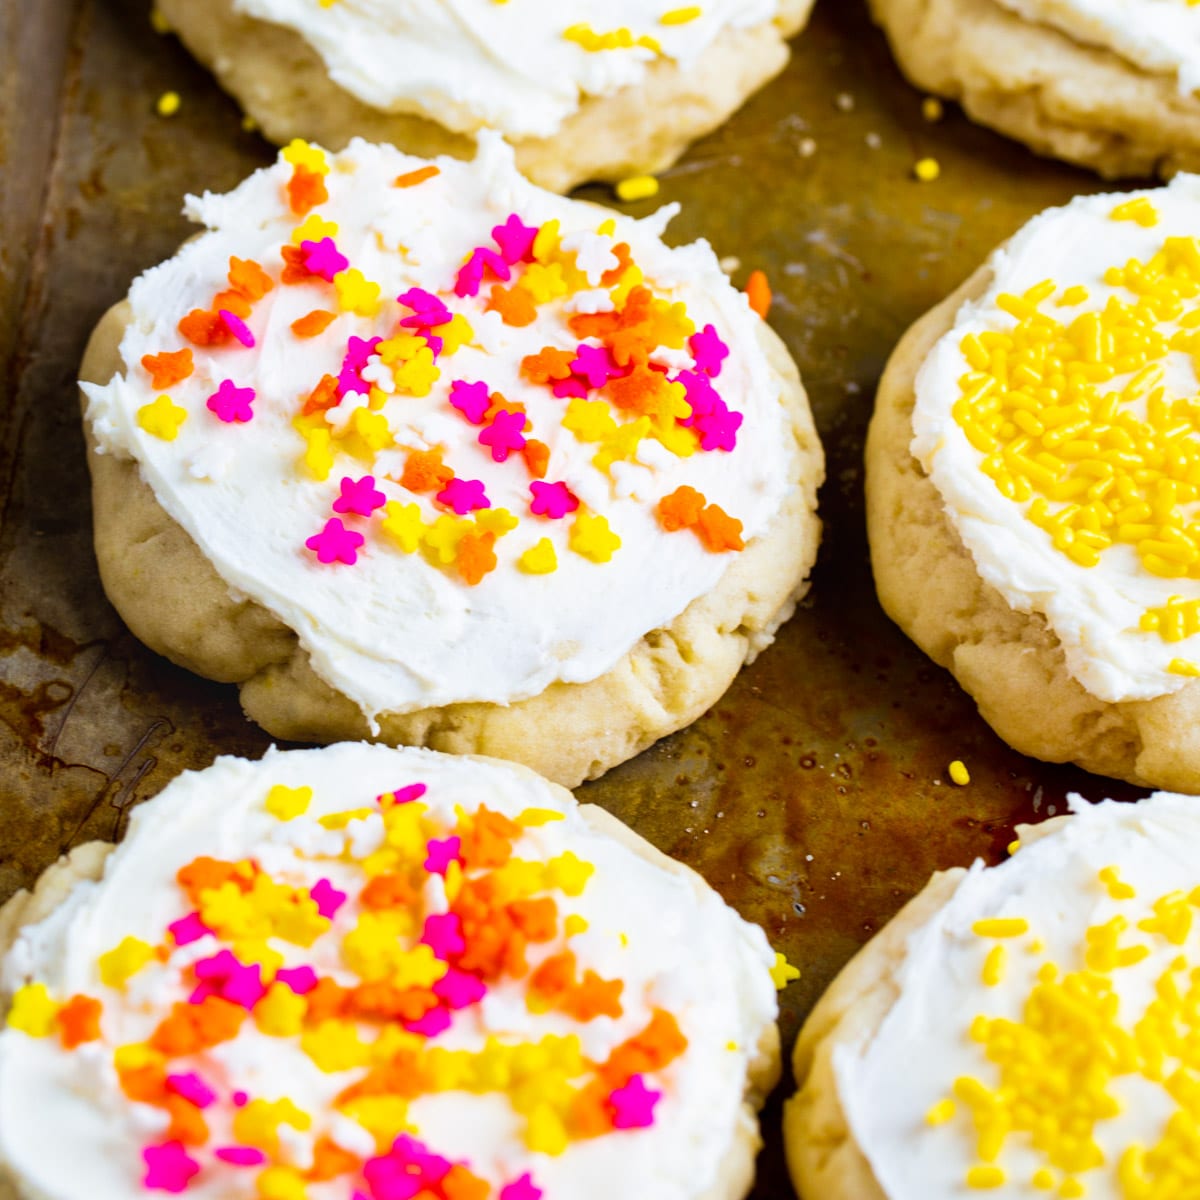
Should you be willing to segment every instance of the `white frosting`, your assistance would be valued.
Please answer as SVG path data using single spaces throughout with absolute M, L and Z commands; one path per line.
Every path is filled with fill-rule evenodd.
M 1026 19 L 1053 26 L 1076 40 L 1110 50 L 1136 66 L 1150 72 L 1177 75 L 1182 93 L 1190 93 L 1200 88 L 1200 9 L 1186 0 L 997 0 Z
M 1131 1029 L 1154 996 L 1154 983 L 1183 949 L 1163 938 L 1140 935 L 1135 926 L 1155 899 L 1177 888 L 1189 893 L 1198 883 L 1197 850 L 1200 845 L 1200 810 L 1194 797 L 1161 793 L 1137 804 L 1076 804 L 1076 816 L 1023 847 L 1009 860 L 990 870 L 977 862 L 941 909 L 912 934 L 894 980 L 894 1001 L 877 1031 L 854 1044 L 839 1044 L 833 1052 L 838 1097 L 857 1144 L 889 1200 L 924 1200 L 980 1194 L 963 1183 L 968 1169 L 979 1162 L 971 1119 L 963 1104 L 950 1122 L 930 1128 L 925 1113 L 951 1094 L 959 1076 L 974 1077 L 993 1089 L 999 1076 L 966 1030 L 977 1013 L 1019 1022 L 1039 966 L 1049 958 L 1065 973 L 1082 969 L 1085 931 L 1123 913 L 1130 922 L 1121 944 L 1146 944 L 1153 952 L 1142 963 L 1111 973 L 1123 1027 Z M 1110 1087 L 1123 1104 L 1119 1116 L 1097 1123 L 1095 1137 L 1106 1157 L 1106 1166 L 1079 1174 L 1089 1200 L 1123 1200 L 1116 1172 L 1124 1147 L 1136 1142 L 1148 1148 L 1160 1140 L 1176 1104 L 1163 1088 L 1135 1074 L 1117 1078 Z M 981 983 L 981 966 L 993 942 L 971 932 L 977 919 L 1027 918 L 1029 935 L 1008 942 L 1008 972 L 1000 987 Z M 1025 1135 L 1011 1135 L 998 1160 L 1008 1182 L 993 1195 L 1028 1198 L 1049 1194 L 1030 1185 L 1034 1172 L 1045 1164 Z M 1137 889 L 1137 900 L 1115 902 L 1097 875 L 1115 864 L 1121 880 Z M 1034 937 L 1045 942 L 1044 954 L 1028 951 Z M 1195 934 L 1187 941 L 1194 958 Z
M 686 69 L 727 30 L 763 24 L 778 15 L 781 0 L 703 0 L 698 18 L 682 24 L 660 25 L 660 16 L 690 5 L 673 5 L 670 0 L 506 0 L 340 0 L 326 8 L 314 0 L 234 0 L 234 10 L 296 31 L 321 55 L 334 82 L 366 104 L 380 110 L 419 114 L 459 133 L 472 134 L 488 126 L 514 138 L 552 136 L 587 96 L 604 96 L 641 82 L 658 53 L 644 46 L 591 51 L 564 36 L 564 31 L 581 24 L 601 35 L 625 28 L 636 38 L 649 36 L 661 46 L 661 53 Z
M 88 415 L 101 451 L 134 458 L 162 508 L 187 531 L 233 591 L 264 606 L 295 630 L 318 675 L 360 705 L 367 716 L 465 701 L 509 702 L 538 694 L 554 681 L 589 682 L 615 665 L 645 633 L 665 625 L 719 581 L 733 555 L 711 553 L 689 531 L 665 535 L 654 513 L 657 500 L 688 483 L 743 523 L 746 541 L 763 533 L 794 486 L 796 449 L 787 411 L 757 337 L 758 318 L 728 282 L 706 242 L 668 250 L 659 237 L 672 208 L 640 223 L 613 213 L 617 233 L 660 295 L 685 304 L 698 330 L 712 322 L 732 351 L 715 383 L 728 405 L 745 416 L 735 449 L 677 457 L 646 438 L 634 462 L 618 464 L 610 477 L 591 465 L 597 448 L 560 427 L 567 402 L 520 376 L 521 360 L 548 345 L 574 348 L 561 299 L 542 306 L 534 324 L 518 329 L 483 311 L 492 280 L 477 298 L 447 301 L 474 326 L 475 342 L 438 361 L 443 375 L 426 398 L 395 394 L 382 409 L 398 445 L 419 448 L 445 442 L 448 463 L 460 477 L 483 480 L 493 507 L 508 508 L 522 523 L 496 545 L 501 566 L 472 589 L 453 573 L 369 536 L 356 565 L 320 565 L 304 545 L 330 515 L 341 477 L 372 473 L 390 501 L 419 502 L 427 522 L 439 515 L 429 496 L 414 496 L 398 484 L 406 456 L 398 447 L 381 451 L 371 467 L 343 454 L 326 482 L 315 483 L 296 467 L 305 445 L 291 421 L 322 374 L 338 374 L 349 337 L 390 336 L 403 309 L 389 301 L 374 320 L 343 313 L 322 336 L 301 342 L 289 333 L 290 322 L 314 309 L 338 309 L 332 287 L 320 281 L 276 287 L 257 303 L 249 322 L 258 346 L 195 350 L 196 374 L 169 394 L 189 415 L 173 442 L 149 435 L 136 423 L 138 409 L 156 397 L 141 356 L 184 346 L 176 322 L 224 288 L 230 255 L 256 259 L 278 276 L 280 249 L 300 222 L 280 199 L 292 168 L 283 162 L 256 173 L 230 194 L 189 198 L 187 212 L 210 230 L 132 285 L 133 318 L 120 348 L 126 369 L 104 388 L 87 385 Z M 608 212 L 536 189 L 516 172 L 507 146 L 488 135 L 474 163 L 441 159 L 439 176 L 416 187 L 394 188 L 392 180 L 422 164 L 390 148 L 353 142 L 326 179 L 331 199 L 316 211 L 339 225 L 338 248 L 391 298 L 414 286 L 447 292 L 465 256 L 514 210 L 530 225 L 558 218 L 564 234 L 584 239 L 581 260 L 603 271 L 614 239 L 594 235 Z M 517 455 L 497 464 L 447 398 L 452 380 L 482 381 L 525 406 L 535 437 L 551 448 L 547 480 L 565 481 L 590 512 L 603 514 L 622 544 L 609 564 L 597 564 L 568 548 L 570 522 L 530 516 L 529 474 Z M 225 425 L 205 409 L 207 398 L 225 378 L 257 390 L 252 422 Z M 526 575 L 514 560 L 544 536 L 555 544 L 559 569 L 548 575 Z M 341 422 L 365 397 L 348 396 L 330 418 Z
M 692 1200 L 708 1193 L 735 1139 L 756 1134 L 741 1107 L 748 1062 L 778 1009 L 769 970 L 774 958 L 760 929 L 743 921 L 694 876 L 653 865 L 610 836 L 593 831 L 563 793 L 521 768 L 419 751 L 346 744 L 319 751 L 269 752 L 260 763 L 222 757 L 207 771 L 185 774 L 134 814 L 127 838 L 108 861 L 101 883 L 79 883 L 52 916 L 24 930 L 1 967 L 5 992 L 36 978 L 61 998 L 83 991 L 103 1000 L 102 1041 L 67 1053 L 56 1038 L 37 1039 L 11 1029 L 0 1032 L 0 1157 L 32 1200 L 124 1200 L 141 1192 L 141 1147 L 161 1135 L 161 1114 L 122 1096 L 112 1066 L 112 1047 L 145 1039 L 172 1003 L 187 998 L 173 975 L 152 965 L 134 977 L 123 995 L 99 983 L 96 958 L 130 935 L 157 944 L 167 923 L 186 915 L 188 901 L 174 881 L 176 870 L 203 854 L 234 861 L 253 855 L 264 869 L 301 887 L 327 877 L 353 897 L 309 950 L 273 940 L 292 965 L 310 961 L 322 975 L 346 976 L 339 955 L 340 939 L 357 918 L 362 877 L 351 863 L 304 857 L 341 840 L 318 827 L 317 817 L 373 804 L 376 795 L 420 780 L 431 815 L 453 826 L 457 804 L 470 814 L 483 804 L 512 818 L 528 808 L 560 811 L 565 819 L 528 829 L 515 848 L 520 858 L 542 861 L 569 850 L 596 867 L 581 896 L 570 900 L 555 892 L 560 914 L 579 913 L 590 928 L 568 939 L 583 968 L 625 980 L 622 1015 L 579 1024 L 559 1013 L 529 1014 L 519 982 L 495 983 L 483 1004 L 460 1011 L 435 1044 L 476 1051 L 490 1032 L 522 1041 L 576 1032 L 586 1054 L 603 1060 L 612 1048 L 644 1027 L 654 1006 L 673 1012 L 689 1045 L 684 1055 L 652 1077 L 662 1092 L 653 1126 L 571 1143 L 560 1157 L 529 1153 L 518 1136 L 519 1123 L 502 1096 L 447 1092 L 417 1100 L 408 1111 L 418 1136 L 432 1151 L 463 1160 L 496 1186 L 529 1170 L 548 1200 L 610 1200 L 615 1196 L 652 1195 L 661 1200 Z M 345 1117 L 331 1121 L 330 1102 L 363 1072 L 322 1073 L 300 1049 L 296 1038 L 263 1037 L 248 1022 L 236 1039 L 206 1053 L 198 1069 L 211 1081 L 218 1070 L 257 1099 L 287 1096 L 314 1117 L 314 1127 L 293 1148 L 298 1163 L 316 1135 L 333 1129 L 342 1144 L 372 1155 L 372 1139 Z M 254 1196 L 255 1171 L 207 1166 L 186 1191 L 191 1200 L 240 1200 Z M 314 789 L 307 814 L 283 824 L 264 810 L 264 795 L 276 784 Z M 309 1188 L 311 1200 L 346 1200 L 346 1179 Z M 379 817 L 357 822 L 358 854 L 373 848 L 365 829 Z M 223 1119 L 220 1105 L 205 1111 L 219 1146 Z M 562 946 L 529 947 L 532 965 Z M 214 952 L 208 938 L 194 947 L 194 959 Z
M 947 515 L 971 554 L 980 575 L 1017 611 L 1042 613 L 1064 648 L 1067 669 L 1090 693 L 1105 701 L 1145 699 L 1179 690 L 1188 680 L 1167 670 L 1173 659 L 1200 659 L 1200 636 L 1170 644 L 1138 627 L 1142 613 L 1177 596 L 1186 601 L 1200 598 L 1200 580 L 1158 578 L 1142 568 L 1132 545 L 1117 544 L 1104 552 L 1097 567 L 1078 566 L 1054 547 L 1050 535 L 1024 518 L 1029 505 L 1008 501 L 978 466 L 983 460 L 951 413 L 960 393 L 959 380 L 971 370 L 960 346 L 966 334 L 1010 330 L 1016 320 L 995 306 L 997 295 L 1019 294 L 1049 278 L 1060 286 L 1085 285 L 1091 298 L 1075 308 L 1055 310 L 1051 302 L 1044 310 L 1066 323 L 1081 312 L 1098 311 L 1115 295 L 1129 302 L 1130 294 L 1103 283 L 1106 268 L 1152 257 L 1170 236 L 1193 238 L 1200 232 L 1200 176 L 1178 175 L 1169 187 L 1147 193 L 1159 215 L 1159 224 L 1149 228 L 1109 217 L 1125 195 L 1086 196 L 1036 217 L 990 259 L 993 280 L 983 296 L 962 306 L 951 331 L 938 341 L 917 376 L 912 449 L 942 495 Z M 1181 351 L 1169 352 L 1165 380 L 1172 397 L 1194 397 L 1200 387 L 1191 355 Z M 1125 374 L 1104 387 L 1119 390 L 1130 378 Z

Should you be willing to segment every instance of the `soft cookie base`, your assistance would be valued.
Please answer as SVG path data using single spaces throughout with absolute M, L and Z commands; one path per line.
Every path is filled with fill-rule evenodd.
M 1138 177 L 1200 169 L 1200 97 L 1181 93 L 1175 76 L 1144 71 L 1111 51 L 1084 45 L 1053 28 L 1027 21 L 990 0 L 870 0 L 873 16 L 887 34 L 903 72 L 915 86 L 959 102 L 973 120 L 1023 142 L 1037 153 L 1092 168 L 1105 178 Z
M 799 375 L 780 339 L 763 323 L 760 339 L 788 412 L 795 443 L 795 485 L 767 532 L 734 557 L 718 584 L 665 627 L 649 632 L 610 671 L 587 683 L 555 683 L 538 695 L 508 704 L 473 702 L 381 715 L 376 740 L 395 745 L 417 745 L 447 752 L 485 754 L 523 763 L 570 788 L 639 753 L 660 738 L 693 722 L 723 694 L 742 665 L 767 645 L 805 591 L 820 537 L 815 495 L 824 475 L 823 457 Z M 132 631 L 151 649 L 204 677 L 239 684 L 245 713 L 274 736 L 285 740 L 322 743 L 373 737 L 359 707 L 316 675 L 294 633 L 262 606 L 234 594 L 188 534 L 161 508 L 134 460 L 97 453 L 89 428 L 89 466 L 92 474 L 95 548 L 105 592 Z M 125 301 L 109 311 L 94 331 L 81 367 L 82 380 L 104 385 L 123 367 L 118 349 L 131 313 Z
M 911 328 L 895 350 L 881 382 L 866 445 L 867 523 L 876 587 L 885 612 L 938 664 L 949 669 L 977 704 L 981 715 L 1013 749 L 1049 762 L 1073 762 L 1091 771 L 1144 786 L 1200 794 L 1200 686 L 1191 682 L 1175 693 L 1143 701 L 1105 702 L 1088 693 L 1068 672 L 1061 644 L 1040 613 L 1020 613 L 978 575 L 974 561 L 947 516 L 940 493 L 910 451 L 916 375 L 935 344 L 953 325 L 962 303 L 983 296 L 993 277 L 987 266 Z
M 614 180 L 663 170 L 677 160 L 690 143 L 722 124 L 746 99 L 782 70 L 789 56 L 785 40 L 804 27 L 814 0 L 784 0 L 776 19 L 748 29 L 727 29 L 687 72 L 664 58 L 652 63 L 643 83 L 604 97 L 588 97 L 553 137 L 514 141 L 517 165 L 533 183 L 562 193 L 587 180 Z M 232 0 L 158 0 L 158 10 L 196 58 L 206 65 L 270 140 L 283 145 L 298 136 L 338 151 L 354 136 L 391 144 L 423 158 L 446 154 L 468 159 L 474 152 L 474 141 L 418 114 L 375 110 L 333 83 L 319 54 L 295 31 L 234 12 Z

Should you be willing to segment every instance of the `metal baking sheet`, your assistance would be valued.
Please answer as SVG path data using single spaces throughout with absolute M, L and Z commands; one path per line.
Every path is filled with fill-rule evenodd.
M 708 237 L 741 281 L 752 267 L 766 269 L 776 293 L 771 319 L 801 366 L 828 454 L 829 477 L 821 498 L 826 533 L 811 595 L 777 641 L 698 723 L 581 790 L 671 854 L 694 866 L 804 971 L 782 996 L 784 1046 L 838 968 L 936 869 L 1002 853 L 1015 822 L 1061 811 L 1067 791 L 1128 796 L 1128 788 L 1022 758 L 999 743 L 949 676 L 931 664 L 886 620 L 874 598 L 864 532 L 861 454 L 875 386 L 890 349 L 908 324 L 960 282 L 987 252 L 1039 209 L 1099 187 L 1094 177 L 1043 160 L 967 122 L 955 109 L 929 123 L 858 0 L 822 0 L 785 74 L 663 177 L 660 196 L 633 209 L 680 200 L 672 238 Z M 240 113 L 174 40 L 151 31 L 145 0 L 0 0 L 0 803 L 0 901 L 82 840 L 119 838 L 129 810 L 184 769 L 206 766 L 219 752 L 260 756 L 269 739 L 242 717 L 234 688 L 204 682 L 144 650 L 105 603 L 92 553 L 87 473 L 73 381 L 89 328 L 136 274 L 170 254 L 189 231 L 179 212 L 184 192 L 227 189 L 273 156 L 270 147 L 241 127 Z M 779 1105 L 787 1080 L 765 1114 L 757 1200 L 791 1197 L 779 1136 Z M 939 180 L 918 184 L 911 167 L 926 155 L 940 162 Z M 158 117 L 154 102 L 169 89 L 183 98 L 175 118 Z M 971 785 L 952 786 L 945 769 L 957 757 L 969 764 Z M 582 193 L 609 202 L 606 188 Z

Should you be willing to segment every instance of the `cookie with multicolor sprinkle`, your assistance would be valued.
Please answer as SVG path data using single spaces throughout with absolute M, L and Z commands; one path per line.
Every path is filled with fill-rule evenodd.
M 889 615 L 938 663 L 950 669 L 1000 736 L 1023 753 L 1150 786 L 1200 794 L 1200 527 L 1196 523 L 1200 490 L 1200 177 L 1180 176 L 1167 188 L 1133 194 L 1086 196 L 1036 217 L 954 295 L 920 321 L 901 341 L 884 375 L 867 443 L 868 528 L 878 594 Z
M 696 139 L 720 125 L 754 92 L 783 69 L 789 56 L 786 41 L 806 23 L 814 0 L 704 0 L 699 4 L 649 3 L 645 0 L 419 0 L 158 0 L 156 15 L 208 67 L 268 137 L 282 145 L 299 136 L 339 150 L 354 136 L 393 144 L 414 154 L 469 157 L 480 129 L 498 129 L 515 147 L 519 168 L 538 184 L 560 192 L 591 179 L 619 180 L 667 168 Z
M 1135 804 L 1070 802 L 1073 814 L 1021 829 L 1011 857 L 997 866 L 941 872 L 852 960 L 809 1017 L 794 1052 L 798 1092 L 785 1109 L 785 1133 L 792 1174 L 802 1195 L 813 1200 L 946 1200 L 983 1194 L 1012 1200 L 1049 1196 L 1095 1200 L 1154 1200 L 1195 1195 L 1197 1183 L 1197 1011 L 1200 1001 L 1200 812 L 1192 796 L 1161 792 Z
M 922 89 L 960 102 L 971 119 L 1025 143 L 1036 152 L 1092 168 L 1106 178 L 1161 176 L 1200 169 L 1200 9 L 1193 0 L 871 0 L 872 14 L 885 31 L 906 77 Z
M 778 1073 L 776 982 L 791 973 L 758 928 L 743 921 L 694 873 L 660 854 L 614 819 L 515 764 L 358 744 L 269 754 L 259 762 L 223 757 L 206 771 L 185 774 L 136 811 L 122 846 L 79 850 L 6 907 L 0 986 L 0 1167 L 27 1200 L 105 1200 L 180 1194 L 198 1200 L 607 1200 L 614 1196 L 678 1200 L 736 1200 L 750 1189 L 758 1140 L 757 1110 Z
M 706 243 L 668 249 L 660 236 L 674 208 L 641 222 L 537 189 L 517 173 L 505 143 L 490 135 L 475 162 L 419 160 L 359 141 L 337 156 L 298 142 L 230 194 L 189 200 L 189 213 L 210 229 L 134 284 L 129 300 L 104 318 L 83 361 L 98 556 L 107 593 L 135 633 L 154 649 L 210 678 L 240 682 L 246 712 L 279 738 L 324 742 L 367 737 L 516 759 L 571 787 L 693 720 L 722 694 L 743 661 L 767 645 L 805 587 L 820 531 L 814 512 L 823 459 L 796 369 L 770 328 L 728 282 Z

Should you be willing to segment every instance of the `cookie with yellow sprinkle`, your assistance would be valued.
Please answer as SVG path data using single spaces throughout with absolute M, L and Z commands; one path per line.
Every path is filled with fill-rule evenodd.
M 479 129 L 497 129 L 515 146 L 519 168 L 541 185 L 561 192 L 589 179 L 620 180 L 665 169 L 696 139 L 724 122 L 746 98 L 782 70 L 788 59 L 786 39 L 803 28 L 814 0 L 704 0 L 697 4 L 624 0 L 616 4 L 597 0 L 420 0 L 158 0 L 156 18 L 175 31 L 270 139 L 283 144 L 298 136 L 341 149 L 353 135 L 393 144 L 415 154 L 469 156 Z
M 1051 1196 L 1097 1200 L 1149 1200 L 1193 1194 L 1197 1182 L 1196 1012 L 1200 999 L 1200 816 L 1194 797 L 1162 792 L 1136 804 L 1070 802 L 1074 814 L 1022 829 L 1014 855 L 1000 865 L 939 873 L 851 962 L 811 1014 L 794 1049 L 798 1092 L 785 1109 L 785 1133 L 791 1172 L 802 1195 L 813 1200 L 947 1200 L 982 1193 L 1000 1198 Z
M 570 794 L 512 763 L 345 743 L 319 751 L 270 752 L 258 763 L 230 757 L 178 779 L 136 812 L 121 847 L 87 847 L 50 870 L 33 893 L 20 893 L 0 915 L 0 1170 L 27 1200 L 115 1200 L 172 1194 L 206 1200 L 581 1200 L 643 1196 L 663 1200 L 740 1200 L 753 1181 L 758 1109 L 778 1074 L 776 960 L 761 930 L 741 920 L 696 874 L 660 854 L 602 810 L 577 806 Z
M 707 244 L 668 249 L 660 236 L 674 208 L 641 222 L 537 189 L 517 172 L 506 144 L 489 134 L 476 161 L 420 160 L 358 140 L 338 156 L 299 142 L 229 195 L 189 199 L 188 212 L 208 230 L 142 278 L 97 329 L 83 364 L 98 559 L 107 593 L 135 633 L 152 648 L 208 677 L 239 683 L 246 712 L 279 738 L 320 742 L 364 738 L 514 758 L 569 786 L 598 774 L 694 719 L 719 697 L 744 661 L 767 645 L 804 590 L 820 532 L 814 512 L 823 459 L 798 375 L 780 341 L 723 274 Z
M 1024 753 L 1150 786 L 1200 792 L 1200 470 L 1200 177 L 1179 175 L 1169 188 L 1131 194 L 1087 196 L 1037 217 L 994 255 L 963 288 L 920 321 L 898 345 L 882 381 L 867 444 L 868 531 L 878 593 L 887 613 L 935 660 L 952 671 L 1002 738 Z
M 971 119 L 1023 142 L 1038 153 L 1092 168 L 1106 178 L 1137 177 L 1200 169 L 1200 8 L 1191 0 L 870 0 L 874 17 L 886 32 L 903 72 L 917 87 L 960 102 Z

